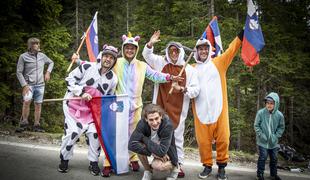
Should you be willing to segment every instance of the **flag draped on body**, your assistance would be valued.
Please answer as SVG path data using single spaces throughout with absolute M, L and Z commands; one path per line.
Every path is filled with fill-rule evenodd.
M 221 39 L 220 32 L 218 25 L 217 18 L 215 15 L 208 25 L 203 33 L 202 38 L 208 39 L 213 47 L 215 48 L 215 52 L 214 57 L 215 57 L 221 54 L 221 51 L 223 51 L 222 43 Z
M 87 50 L 89 58 L 90 61 L 92 62 L 96 61 L 96 59 L 98 55 L 99 52 L 98 47 L 98 34 L 97 17 L 97 13 L 98 13 L 97 11 L 89 27 L 89 29 L 86 34 L 86 42 Z
M 261 51 L 265 44 L 264 39 L 262 32 L 261 27 L 259 24 L 258 17 L 257 8 L 253 2 L 252 0 L 248 0 L 247 3 L 247 14 L 244 32 L 243 42 L 242 43 L 241 56 L 244 62 L 247 66 L 254 66 L 258 64 L 260 62 L 258 53 Z
M 97 97 L 93 98 L 90 102 L 90 106 L 93 117 L 99 138 L 101 145 L 108 160 L 114 170 L 116 174 L 120 174 L 128 172 L 129 157 L 128 152 L 128 141 L 129 139 L 128 132 L 129 102 L 128 95 L 119 95 L 117 96 L 107 96 Z

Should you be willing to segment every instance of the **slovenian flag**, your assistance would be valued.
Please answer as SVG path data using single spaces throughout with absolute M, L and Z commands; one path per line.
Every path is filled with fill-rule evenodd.
M 94 17 L 89 27 L 89 29 L 86 34 L 86 45 L 89 58 L 90 61 L 92 62 L 96 61 L 96 59 L 98 55 L 99 52 L 98 47 L 98 35 L 97 18 L 97 13 L 99 12 L 96 12 Z
M 241 56 L 243 60 L 247 66 L 254 66 L 258 64 L 260 60 L 259 59 L 259 54 L 257 54 L 261 51 L 265 44 L 264 39 L 262 32 L 261 27 L 259 24 L 258 17 L 257 8 L 254 4 L 252 0 L 248 0 L 247 3 L 247 16 L 245 25 L 243 41 L 242 43 Z
M 221 39 L 220 32 L 218 25 L 217 17 L 215 15 L 208 25 L 204 32 L 202 36 L 202 38 L 208 39 L 213 47 L 215 48 L 215 53 L 214 57 L 220 55 L 223 50 L 222 43 Z
M 128 134 L 128 130 L 129 104 L 129 99 L 127 95 L 120 95 L 116 96 L 112 96 L 94 97 L 90 102 L 90 106 L 91 110 L 94 120 L 101 145 L 103 149 L 107 159 L 111 165 L 117 175 L 118 174 L 126 173 L 129 171 L 128 166 L 129 162 L 128 145 L 129 138 Z

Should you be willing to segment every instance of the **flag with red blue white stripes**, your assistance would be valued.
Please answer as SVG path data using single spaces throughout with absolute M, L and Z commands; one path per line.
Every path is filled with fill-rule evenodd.
M 100 143 L 102 147 L 106 157 L 113 169 L 116 174 L 128 173 L 129 169 L 128 167 L 129 161 L 128 147 L 129 135 L 128 131 L 129 127 L 128 123 L 129 115 L 129 100 L 128 95 L 113 95 L 109 96 L 96 97 L 90 101 L 90 107 L 97 131 Z
M 203 33 L 202 38 L 208 39 L 213 47 L 215 48 L 215 53 L 213 57 L 219 56 L 223 50 L 222 43 L 221 39 L 220 32 L 218 25 L 217 17 L 215 15 L 208 25 Z
M 254 4 L 252 0 L 248 0 L 247 3 L 247 14 L 245 26 L 243 39 L 242 43 L 241 56 L 244 62 L 247 66 L 254 66 L 258 64 L 260 62 L 259 57 L 259 53 L 263 48 L 265 44 L 264 39 L 261 28 L 258 18 L 257 6 Z
M 94 17 L 89 27 L 89 29 L 87 33 L 86 34 L 86 45 L 89 58 L 89 59 L 91 62 L 95 62 L 97 58 L 99 52 L 98 45 L 98 31 L 97 20 L 97 16 L 98 12 L 96 12 Z

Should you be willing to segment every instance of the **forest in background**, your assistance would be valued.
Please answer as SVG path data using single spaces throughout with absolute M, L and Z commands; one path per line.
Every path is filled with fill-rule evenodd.
M 16 77 L 16 65 L 19 55 L 26 51 L 26 42 L 28 38 L 33 36 L 41 38 L 41 50 L 55 62 L 54 70 L 51 75 L 51 79 L 46 85 L 45 98 L 62 98 L 66 90 L 64 79 L 67 75 L 66 70 L 69 65 L 71 55 L 77 48 L 80 42 L 80 38 L 89 25 L 95 12 L 98 11 L 98 31 L 100 48 L 106 43 L 121 47 L 121 36 L 129 31 L 134 35 L 141 35 L 138 59 L 143 60 L 141 53 L 145 44 L 155 30 L 161 29 L 161 41 L 155 45 L 155 52 L 163 55 L 163 50 L 168 42 L 172 40 L 178 41 L 189 47 L 194 47 L 196 41 L 201 35 L 213 15 L 217 15 L 224 51 L 244 26 L 246 15 L 246 0 L 138 0 L 116 0 L 112 1 L 102 0 L 1 0 L 0 5 L 0 75 L 0 124 L 7 123 L 17 125 L 20 118 L 22 105 L 21 88 Z M 310 154 L 310 122 L 309 108 L 310 102 L 309 82 L 310 78 L 310 37 L 310 0 L 257 0 L 259 11 L 260 21 L 266 44 L 260 55 L 261 62 L 251 70 L 243 64 L 239 53 L 234 59 L 227 73 L 230 124 L 231 132 L 231 149 L 241 150 L 251 152 L 255 152 L 255 136 L 253 125 L 257 110 L 264 107 L 263 99 L 271 91 L 277 92 L 280 96 L 280 110 L 285 116 L 286 130 L 280 142 L 296 148 L 299 152 Z M 63 132 L 63 115 L 61 101 L 43 104 L 42 118 L 43 126 L 48 132 Z M 185 137 L 187 146 L 196 146 L 192 114 L 188 115 Z M 143 102 L 151 102 L 153 85 L 147 80 L 143 93 Z M 87 59 L 87 55 L 85 45 L 80 54 L 83 59 Z

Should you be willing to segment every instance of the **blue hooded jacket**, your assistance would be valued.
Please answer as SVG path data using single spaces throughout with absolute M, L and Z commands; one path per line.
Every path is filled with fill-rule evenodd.
M 278 140 L 282 135 L 284 131 L 285 127 L 285 123 L 283 114 L 278 110 L 279 108 L 280 102 L 279 97 L 277 93 L 271 92 L 271 93 L 267 95 L 265 99 L 267 98 L 271 98 L 274 100 L 275 104 L 274 108 L 272 112 L 269 112 L 267 108 L 263 108 L 258 111 L 255 120 L 254 127 L 256 134 L 256 141 L 257 145 L 261 146 L 267 149 L 272 149 L 278 147 Z

